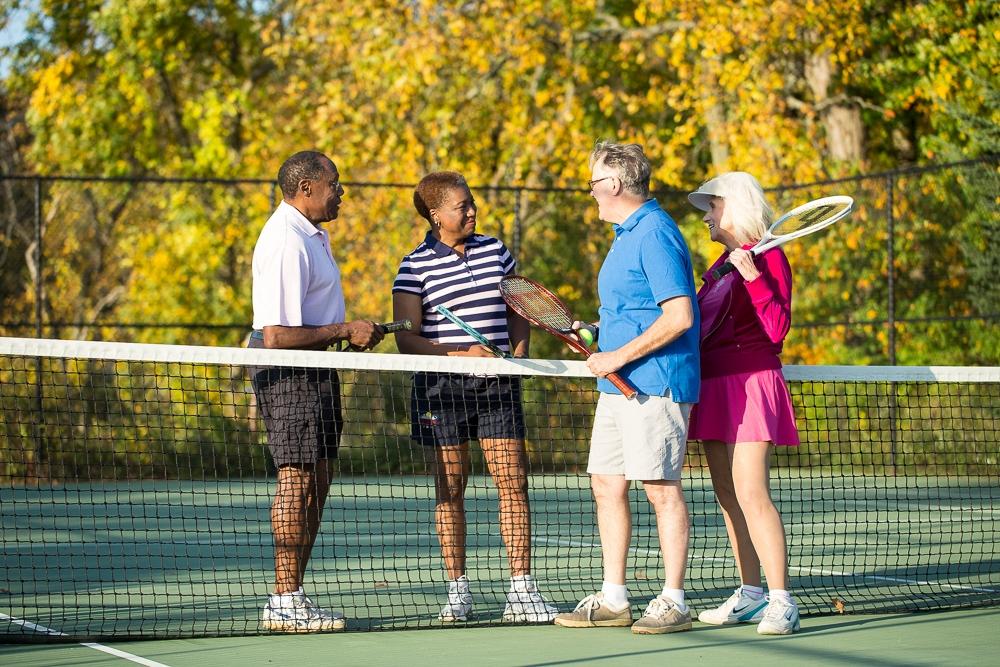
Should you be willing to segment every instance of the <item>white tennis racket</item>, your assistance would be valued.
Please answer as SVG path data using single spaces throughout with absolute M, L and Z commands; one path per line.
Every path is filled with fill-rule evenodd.
M 769 228 L 764 235 L 750 251 L 756 256 L 769 249 L 826 228 L 849 214 L 853 207 L 853 199 L 848 196 L 830 196 L 811 201 L 795 208 L 778 218 Z M 711 273 L 716 280 L 736 269 L 727 261 Z

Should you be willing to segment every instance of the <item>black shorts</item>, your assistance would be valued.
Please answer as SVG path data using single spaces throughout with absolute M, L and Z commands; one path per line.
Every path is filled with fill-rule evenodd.
M 276 466 L 297 466 L 314 464 L 320 460 L 336 458 L 344 426 L 338 373 L 333 369 L 310 369 L 286 367 L 252 367 L 249 371 L 258 406 L 267 431 L 269 448 Z M 255 348 L 263 347 L 262 340 L 251 337 L 248 347 Z
M 418 373 L 414 375 L 411 401 L 411 438 L 426 447 L 460 444 L 472 439 L 525 439 L 525 424 L 521 395 L 521 379 L 515 376 L 492 376 L 480 377 L 460 374 Z

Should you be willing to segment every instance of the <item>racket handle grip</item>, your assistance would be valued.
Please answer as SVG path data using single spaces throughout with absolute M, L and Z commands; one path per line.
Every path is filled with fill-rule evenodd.
M 401 331 L 408 331 L 412 329 L 412 322 L 408 319 L 404 319 L 380 324 L 378 326 L 383 334 L 395 333 Z
M 727 261 L 712 271 L 712 277 L 717 280 L 730 273 L 735 270 L 735 266 L 728 261 Z
M 606 376 L 619 391 L 629 400 L 634 399 L 638 394 L 638 390 L 634 387 L 626 380 L 616 373 L 612 373 Z

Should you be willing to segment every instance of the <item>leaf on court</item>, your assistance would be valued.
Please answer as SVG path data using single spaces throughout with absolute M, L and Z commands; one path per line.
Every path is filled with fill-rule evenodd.
M 374 587 L 377 588 L 386 588 L 390 587 L 390 583 L 387 581 L 378 581 L 374 582 Z
M 842 600 L 835 597 L 831 599 L 831 603 L 837 613 L 841 614 L 845 613 L 846 607 L 846 603 Z

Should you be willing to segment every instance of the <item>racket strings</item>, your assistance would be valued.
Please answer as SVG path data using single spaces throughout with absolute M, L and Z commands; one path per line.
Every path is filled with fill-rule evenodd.
M 827 204 L 807 210 L 795 215 L 788 216 L 770 231 L 773 236 L 778 236 L 796 233 L 811 229 L 818 229 L 839 218 L 845 210 L 851 208 L 847 204 Z
M 553 329 L 560 330 L 571 329 L 572 319 L 560 302 L 556 301 L 549 295 L 529 284 L 525 284 L 514 281 L 507 281 L 504 285 L 504 293 L 507 298 L 522 314 L 543 324 Z

